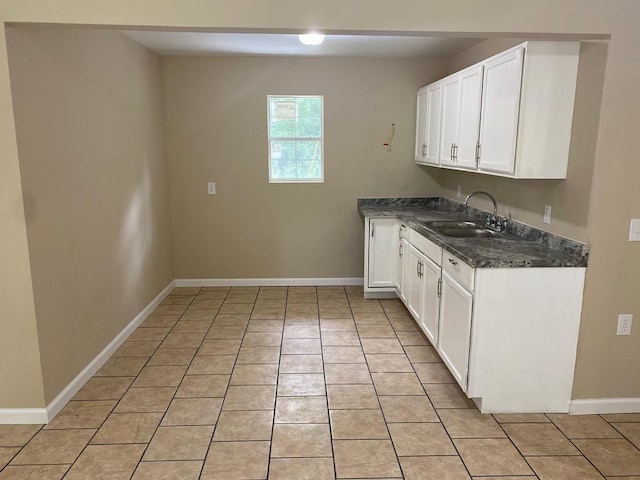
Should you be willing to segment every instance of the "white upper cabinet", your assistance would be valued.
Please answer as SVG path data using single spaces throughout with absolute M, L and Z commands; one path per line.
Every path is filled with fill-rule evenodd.
M 458 132 L 458 122 L 460 95 L 460 78 L 459 74 L 455 74 L 442 80 L 442 105 L 440 145 L 439 164 L 443 166 L 451 166 L 455 165 L 455 146 L 457 142 Z
M 448 77 L 441 81 L 443 91 L 440 150 L 440 165 L 444 166 L 475 169 L 480 118 L 482 83 L 482 65 L 476 65 Z
M 460 74 L 460 97 L 458 119 L 459 125 L 455 153 L 456 166 L 460 168 L 473 169 L 477 168 L 478 139 L 478 135 L 480 124 L 482 91 L 483 91 L 483 65 L 477 65 L 464 70 Z
M 417 109 L 415 159 L 417 163 L 438 165 L 439 152 L 440 124 L 442 93 L 441 83 L 437 82 L 418 90 Z
M 483 81 L 484 86 L 483 97 L 482 121 L 479 141 L 481 148 L 478 169 L 507 174 L 514 174 L 521 80 L 522 74 L 523 53 L 524 49 L 519 47 L 497 56 L 485 62 Z
M 438 87 L 441 91 L 442 112 L 438 121 L 423 115 L 427 124 L 422 128 L 426 131 L 440 132 L 438 163 L 440 167 L 466 170 L 515 178 L 544 179 L 557 179 L 566 178 L 580 46 L 579 42 L 532 41 L 524 43 L 437 82 Z M 439 126 L 431 126 L 433 120 Z

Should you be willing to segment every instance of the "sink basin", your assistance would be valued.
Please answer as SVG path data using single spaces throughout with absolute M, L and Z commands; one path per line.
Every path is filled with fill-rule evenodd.
M 484 228 L 478 228 L 477 226 L 474 228 L 470 227 L 454 228 L 448 228 L 438 229 L 438 232 L 444 235 L 449 237 L 466 238 L 502 238 L 502 234 L 499 232 Z
M 473 222 L 467 221 L 431 221 L 424 224 L 431 228 L 436 230 L 447 229 L 482 229 L 483 227 Z

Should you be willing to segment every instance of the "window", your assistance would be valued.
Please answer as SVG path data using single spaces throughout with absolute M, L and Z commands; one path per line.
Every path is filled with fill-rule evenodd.
M 322 182 L 324 178 L 323 145 L 323 96 L 276 96 L 268 95 L 268 132 L 269 154 L 269 181 L 273 183 L 290 183 L 299 182 L 303 183 Z

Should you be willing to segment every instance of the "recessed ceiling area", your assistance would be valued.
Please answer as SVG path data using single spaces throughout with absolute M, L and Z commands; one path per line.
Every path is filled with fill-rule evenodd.
M 134 40 L 161 55 L 277 55 L 312 56 L 378 57 L 446 57 L 451 56 L 484 40 L 484 38 L 469 38 L 421 36 L 336 35 L 327 35 L 322 44 L 315 46 L 306 46 L 299 42 L 297 34 L 229 33 L 175 32 L 157 31 L 130 31 L 122 31 Z

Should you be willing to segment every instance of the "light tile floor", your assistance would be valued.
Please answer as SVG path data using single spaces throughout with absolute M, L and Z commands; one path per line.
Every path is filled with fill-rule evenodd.
M 0 480 L 36 479 L 43 480 L 182 480 L 388 478 L 441 480 L 478 479 L 511 480 L 538 479 L 543 480 L 640 479 L 640 414 L 591 416 L 524 414 L 481 415 L 463 394 L 399 300 L 364 300 L 361 287 L 243 287 L 235 288 L 176 288 L 49 425 L 0 426 Z

